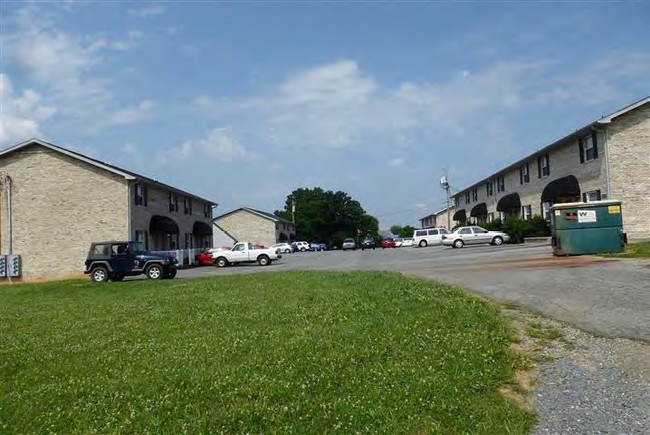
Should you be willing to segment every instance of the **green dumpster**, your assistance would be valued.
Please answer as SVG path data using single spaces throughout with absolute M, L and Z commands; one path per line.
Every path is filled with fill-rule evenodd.
M 552 222 L 551 226 L 553 253 L 558 256 L 565 255 L 575 255 L 624 252 L 626 235 L 623 231 L 621 201 L 613 200 L 604 200 L 585 203 L 560 203 L 551 207 Z

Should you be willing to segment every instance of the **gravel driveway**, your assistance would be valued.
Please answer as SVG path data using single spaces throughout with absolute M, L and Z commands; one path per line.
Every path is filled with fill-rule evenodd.
M 510 245 L 500 247 L 483 246 L 467 247 L 458 250 L 439 246 L 426 248 L 405 248 L 368 251 L 299 253 L 284 255 L 283 259 L 268 267 L 242 265 L 225 269 L 208 267 L 182 271 L 178 276 L 183 277 L 289 270 L 390 270 L 461 286 L 472 292 L 498 301 L 507 302 L 547 316 L 545 320 L 561 330 L 572 346 L 567 350 L 549 350 L 552 361 L 541 364 L 538 382 L 532 393 L 533 404 L 540 414 L 540 421 L 535 434 L 649 434 L 650 427 L 650 260 L 606 260 L 591 256 L 558 258 L 552 256 L 550 247 L 545 245 Z

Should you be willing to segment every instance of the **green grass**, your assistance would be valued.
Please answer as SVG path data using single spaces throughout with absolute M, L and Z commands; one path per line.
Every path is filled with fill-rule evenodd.
M 98 285 L 86 281 L 0 287 L 0 433 L 127 433 L 335 433 L 529 433 L 536 417 L 503 397 L 498 391 L 525 362 L 508 349 L 514 334 L 495 306 L 464 294 L 460 289 L 390 273 L 336 273 L 298 272 L 215 277 L 201 280 L 136 281 Z
M 621 258 L 650 258 L 650 241 L 641 242 L 631 243 L 626 246 L 625 251 L 622 253 L 602 254 L 606 257 Z

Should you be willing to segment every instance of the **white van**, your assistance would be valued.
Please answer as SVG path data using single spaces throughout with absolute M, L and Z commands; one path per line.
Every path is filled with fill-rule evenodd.
M 425 247 L 428 245 L 437 245 L 442 243 L 442 235 L 449 234 L 449 231 L 445 228 L 430 228 L 428 229 L 415 230 L 413 236 L 414 241 L 413 246 Z

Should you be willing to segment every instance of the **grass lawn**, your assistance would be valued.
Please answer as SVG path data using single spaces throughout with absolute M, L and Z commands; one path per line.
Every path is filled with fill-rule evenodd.
M 603 255 L 607 257 L 622 258 L 650 258 L 650 240 L 645 242 L 641 242 L 631 243 L 626 246 L 625 252 L 621 253 L 605 254 Z
M 99 285 L 84 281 L 0 287 L 0 433 L 169 433 L 353 433 L 529 433 L 536 418 L 497 392 L 526 363 L 508 349 L 514 334 L 496 308 L 455 288 L 391 273 L 369 272 L 346 273 L 294 272 L 225 276 L 197 280 L 135 281 Z

